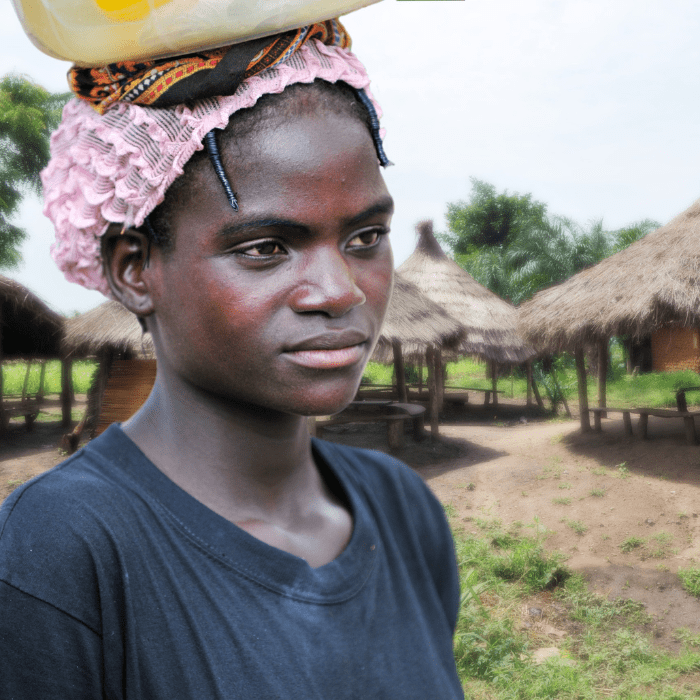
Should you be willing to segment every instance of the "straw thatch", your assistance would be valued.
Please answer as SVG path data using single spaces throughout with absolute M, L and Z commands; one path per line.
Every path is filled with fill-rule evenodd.
M 614 336 L 625 335 L 640 338 L 666 325 L 700 326 L 700 199 L 691 207 L 668 223 L 622 251 L 579 273 L 562 283 L 538 293 L 521 307 L 520 322 L 521 331 L 528 340 L 544 350 L 557 351 L 595 342 Z
M 464 334 L 464 330 L 460 324 L 439 306 L 422 294 L 416 285 L 405 280 L 398 272 L 395 276 L 392 296 L 373 359 L 380 362 L 389 362 L 393 359 L 392 342 L 399 341 L 405 356 L 418 356 L 424 354 L 429 344 L 453 350 L 457 348 Z
M 60 354 L 60 342 L 63 329 L 64 318 L 50 309 L 47 305 L 20 283 L 0 275 L 0 358 L 7 359 L 25 358 L 30 359 L 43 359 L 58 358 Z
M 69 357 L 82 357 L 101 354 L 105 352 L 126 357 L 153 357 L 154 350 L 150 335 L 144 334 L 136 316 L 117 301 L 108 301 L 77 317 L 66 320 L 63 347 Z
M 517 311 L 514 307 L 480 284 L 444 253 L 434 236 L 432 221 L 423 221 L 417 227 L 419 237 L 416 250 L 397 270 L 406 279 L 416 284 L 422 293 L 462 324 L 466 332 L 458 350 L 463 354 L 475 354 L 492 361 L 506 363 L 521 363 L 535 354 L 525 345 L 517 329 Z

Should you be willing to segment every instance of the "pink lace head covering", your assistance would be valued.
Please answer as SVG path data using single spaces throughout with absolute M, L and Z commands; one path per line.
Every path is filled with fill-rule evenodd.
M 68 280 L 112 297 L 102 267 L 100 240 L 111 222 L 138 228 L 150 212 L 163 200 L 166 190 L 179 175 L 194 152 L 203 148 L 202 139 L 212 129 L 225 128 L 232 114 L 255 104 L 262 95 L 282 92 L 286 86 L 296 83 L 310 83 L 318 78 L 331 82 L 342 81 L 357 89 L 364 89 L 381 117 L 381 111 L 368 90 L 369 78 L 364 67 L 353 53 L 337 46 L 327 46 L 314 38 L 300 48 L 288 61 L 245 80 L 232 96 L 204 98 L 190 107 L 183 105 L 159 108 L 117 103 L 101 116 L 86 102 L 73 98 L 64 109 L 62 123 L 51 137 L 51 160 L 41 175 L 44 189 L 44 214 L 55 224 L 56 241 L 51 248 L 51 255 Z

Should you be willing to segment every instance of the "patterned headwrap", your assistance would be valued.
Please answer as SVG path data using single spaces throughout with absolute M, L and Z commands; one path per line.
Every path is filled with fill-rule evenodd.
M 62 123 L 51 138 L 51 160 L 41 176 L 44 188 L 44 213 L 54 224 L 57 240 L 50 250 L 53 258 L 68 280 L 111 296 L 102 268 L 99 241 L 111 222 L 137 228 L 143 225 L 149 213 L 163 200 L 166 190 L 183 171 L 185 165 L 212 129 L 224 129 L 233 113 L 253 106 L 262 95 L 281 93 L 288 85 L 321 79 L 332 83 L 341 81 L 353 87 L 371 109 L 373 135 L 381 164 L 388 163 L 381 149 L 378 120 L 382 113 L 368 89 L 369 78 L 362 63 L 349 51 L 350 40 L 337 19 L 325 23 L 211 52 L 155 62 L 113 64 L 103 69 L 73 69 L 70 77 L 80 99 L 72 99 L 64 109 Z M 110 99 L 118 92 L 120 100 Z
M 313 39 L 327 45 L 351 49 L 351 40 L 342 24 L 336 18 L 269 37 L 265 37 L 213 50 L 172 58 L 141 62 L 125 61 L 98 68 L 73 67 L 68 74 L 70 87 L 76 96 L 89 102 L 102 115 L 115 101 L 157 107 L 171 106 L 211 96 L 232 95 L 244 80 L 285 62 L 307 42 Z

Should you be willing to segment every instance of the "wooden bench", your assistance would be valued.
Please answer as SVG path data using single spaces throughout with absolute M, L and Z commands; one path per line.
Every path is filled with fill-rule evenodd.
M 689 391 L 700 391 L 700 387 L 684 387 L 686 388 L 681 388 L 676 391 L 676 402 L 678 411 L 687 412 L 687 403 L 685 394 Z
M 622 414 L 625 431 L 628 435 L 633 435 L 631 419 L 631 414 L 639 415 L 638 431 L 641 439 L 648 439 L 648 416 L 664 418 L 683 418 L 687 444 L 697 444 L 694 416 L 700 416 L 700 411 L 682 411 L 671 409 L 645 408 L 623 408 L 595 407 L 589 409 L 594 415 L 594 428 L 596 432 L 602 432 L 601 419 L 602 414 L 613 412 Z
M 24 417 L 27 430 L 32 430 L 33 424 L 40 412 L 42 399 L 25 399 L 16 401 L 5 399 L 2 403 L 2 412 L 4 421 L 8 421 L 12 418 L 17 417 Z
M 355 423 L 374 422 L 386 422 L 388 444 L 391 449 L 400 449 L 404 443 L 404 422 L 409 419 L 412 423 L 414 437 L 418 442 L 425 437 L 424 426 L 425 407 L 414 404 L 408 404 L 389 401 L 373 401 L 353 401 L 349 408 L 336 415 L 325 418 L 317 418 L 311 422 L 311 430 L 317 437 L 321 437 L 323 429 L 330 426 Z

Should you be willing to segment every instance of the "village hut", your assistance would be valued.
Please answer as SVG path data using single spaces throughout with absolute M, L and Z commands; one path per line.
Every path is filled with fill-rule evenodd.
M 396 273 L 392 295 L 380 336 L 373 357 L 376 362 L 394 362 L 397 392 L 400 401 L 408 403 L 408 392 L 405 380 L 404 362 L 406 358 L 415 360 L 422 357 L 430 347 L 440 347 L 452 352 L 458 348 L 464 334 L 464 328 L 443 309 L 420 292 L 417 286 L 403 278 L 400 273 Z M 432 434 L 437 436 L 438 428 L 438 391 L 434 374 L 430 372 L 428 379 L 429 412 Z
M 39 393 L 33 400 L 26 395 L 28 370 L 21 399 L 17 401 L 3 401 L 2 362 L 15 359 L 40 361 L 61 358 L 60 344 L 64 320 L 62 316 L 53 311 L 40 299 L 21 284 L 7 277 L 0 276 L 0 432 L 5 432 L 10 417 L 23 415 L 29 427 L 38 412 L 43 395 L 44 364 L 42 370 Z M 64 425 L 70 422 L 70 367 L 64 361 L 63 368 L 64 380 L 61 397 Z
M 673 337 L 682 338 L 685 349 L 698 354 L 698 329 L 700 321 L 700 199 L 688 209 L 668 223 L 616 254 L 556 285 L 538 293 L 521 307 L 519 320 L 522 335 L 539 349 L 554 352 L 562 350 L 572 350 L 576 356 L 582 429 L 587 430 L 590 426 L 585 380 L 584 350 L 588 347 L 598 347 L 598 386 L 600 407 L 606 406 L 605 386 L 608 341 L 611 336 L 626 336 L 635 341 L 651 336 L 658 352 L 678 352 L 679 348 L 674 348 Z M 664 361 L 659 354 L 657 367 Z
M 62 347 L 65 355 L 70 358 L 96 357 L 98 361 L 98 370 L 88 395 L 88 406 L 84 419 L 71 435 L 66 437 L 66 448 L 70 450 L 76 446 L 84 429 L 88 429 L 92 436 L 98 435 L 110 424 L 128 419 L 143 403 L 149 394 L 155 380 L 156 365 L 153 344 L 150 336 L 144 332 L 136 316 L 117 301 L 107 301 L 94 309 L 66 321 Z
M 414 283 L 424 295 L 437 304 L 465 328 L 465 335 L 456 350 L 456 354 L 475 355 L 489 362 L 495 398 L 497 364 L 519 364 L 527 361 L 535 355 L 534 350 L 524 343 L 517 326 L 517 312 L 515 307 L 479 283 L 444 253 L 433 233 L 433 221 L 426 220 L 417 225 L 418 240 L 416 250 L 397 270 L 403 278 Z M 441 364 L 440 354 L 436 353 L 436 361 Z

